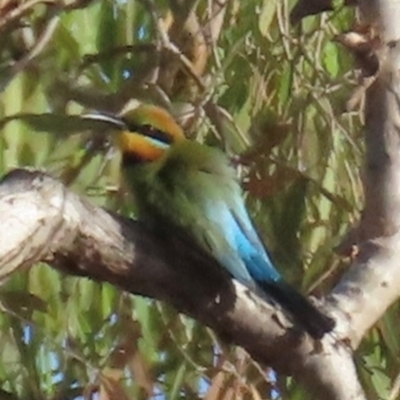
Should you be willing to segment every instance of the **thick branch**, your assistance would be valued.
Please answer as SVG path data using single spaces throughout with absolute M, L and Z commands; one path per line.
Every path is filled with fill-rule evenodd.
M 355 348 L 367 331 L 383 314 L 388 307 L 399 297 L 400 279 L 400 110 L 400 59 L 399 54 L 400 26 L 399 22 L 400 6 L 399 1 L 382 0 L 378 1 L 364 1 L 359 4 L 364 15 L 371 7 L 376 10 L 375 16 L 379 18 L 382 45 L 378 52 L 380 64 L 379 72 L 366 94 L 365 117 L 366 161 L 364 177 L 365 205 L 360 225 L 356 233 L 359 253 L 356 262 L 334 291 L 334 297 L 337 303 L 337 307 L 348 314 L 351 320 L 349 325 L 351 330 L 349 337 Z
M 281 313 L 245 289 L 239 284 L 234 284 L 222 269 L 212 259 L 202 252 L 181 232 L 173 232 L 167 237 L 160 237 L 144 225 L 95 207 L 68 190 L 61 183 L 42 173 L 24 170 L 16 170 L 4 178 L 0 186 L 0 237 L 8 239 L 0 241 L 0 277 L 5 276 L 22 267 L 28 267 L 38 261 L 44 261 L 70 274 L 82 275 L 101 281 L 108 281 L 132 293 L 148 296 L 165 301 L 211 327 L 225 339 L 243 347 L 257 360 L 271 364 L 280 371 L 292 374 L 317 393 L 324 392 L 324 399 L 363 399 L 357 380 L 350 352 L 333 336 L 327 335 L 321 345 L 316 345 L 307 335 L 302 336 L 289 329 L 290 325 Z

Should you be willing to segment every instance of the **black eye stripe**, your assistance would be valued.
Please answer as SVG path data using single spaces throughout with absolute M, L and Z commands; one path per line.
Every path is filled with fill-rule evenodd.
M 153 126 L 148 124 L 142 125 L 134 124 L 127 122 L 129 121 L 124 121 L 129 131 L 133 132 L 137 132 L 143 135 L 159 141 L 166 144 L 170 144 L 174 141 L 173 140 L 172 136 L 166 132 L 156 128 Z

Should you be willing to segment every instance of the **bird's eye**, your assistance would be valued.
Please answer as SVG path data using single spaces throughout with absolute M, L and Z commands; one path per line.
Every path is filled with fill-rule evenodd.
M 144 135 L 152 137 L 156 131 L 156 127 L 155 129 L 154 126 L 147 124 L 141 126 L 141 133 Z
M 143 135 L 159 141 L 166 144 L 171 144 L 173 140 L 173 139 L 172 135 L 164 131 L 153 126 L 154 125 L 144 124 L 146 125 L 141 125 L 139 130 L 138 131 Z
M 167 132 L 157 128 L 153 125 L 147 124 L 140 125 L 126 120 L 123 120 L 125 124 L 130 132 L 136 132 L 140 134 L 161 142 L 165 144 L 171 144 L 173 141 L 173 136 Z

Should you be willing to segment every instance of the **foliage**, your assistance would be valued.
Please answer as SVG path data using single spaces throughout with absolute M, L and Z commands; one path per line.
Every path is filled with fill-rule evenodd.
M 335 34 L 347 30 L 353 22 L 353 11 L 340 7 L 332 13 L 309 17 L 296 27 L 290 26 L 288 15 L 295 2 L 271 0 L 225 1 L 78 0 L 65 2 L 8 0 L 0 3 L 0 84 L 2 92 L 0 103 L 0 166 L 2 173 L 20 165 L 45 168 L 97 204 L 134 216 L 134 206 L 126 198 L 119 176 L 119 159 L 112 147 L 112 138 L 67 116 L 94 109 L 117 111 L 131 98 L 159 103 L 172 109 L 189 134 L 198 140 L 223 147 L 237 164 L 252 214 L 280 270 L 304 292 L 327 293 L 347 264 L 332 251 L 358 215 L 362 200 L 360 169 L 363 152 L 359 111 L 345 112 L 345 105 L 357 82 L 350 55 L 332 40 Z M 97 392 L 101 399 L 248 399 L 302 399 L 307 397 L 295 383 L 252 361 L 241 349 L 229 347 L 206 328 L 154 301 L 128 295 L 109 285 L 63 276 L 43 264 L 12 277 L 1 289 L 0 333 L 1 337 L 0 388 L 14 398 L 90 398 Z M 398 369 L 399 342 L 392 332 L 398 310 L 392 310 L 362 347 L 359 356 L 366 388 L 374 396 L 387 396 Z

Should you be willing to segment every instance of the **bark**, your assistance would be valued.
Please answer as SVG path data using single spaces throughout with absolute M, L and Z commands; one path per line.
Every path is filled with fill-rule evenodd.
M 165 301 L 214 329 L 226 341 L 242 346 L 257 360 L 272 365 L 278 370 L 295 376 L 316 393 L 324 393 L 325 399 L 362 399 L 361 390 L 358 384 L 350 350 L 334 335 L 327 335 L 321 343 L 312 341 L 309 337 L 296 330 L 279 310 L 258 297 L 239 284 L 232 281 L 228 275 L 214 260 L 200 250 L 183 232 L 175 231 L 167 237 L 160 237 L 145 225 L 94 206 L 69 190 L 58 181 L 42 172 L 18 169 L 4 177 L 0 185 L 0 237 L 8 239 L 0 241 L 0 278 L 4 278 L 18 269 L 31 267 L 36 262 L 43 261 L 68 274 L 83 276 L 99 281 L 110 282 L 127 291 Z M 339 321 L 343 317 L 332 308 Z
M 368 9 L 374 8 L 380 20 L 376 28 L 380 29 L 381 46 L 377 52 L 379 59 L 379 71 L 374 81 L 366 93 L 365 120 L 366 158 L 364 176 L 365 205 L 359 227 L 354 235 L 357 239 L 358 257 L 347 274 L 333 292 L 333 297 L 337 303 L 337 307 L 344 311 L 350 318 L 349 325 L 351 329 L 349 337 L 355 348 L 366 332 L 399 296 L 400 280 L 400 249 L 399 245 L 400 231 L 400 112 L 399 46 L 396 42 L 400 36 L 400 2 L 391 0 L 371 1 L 364 0 L 360 3 Z

